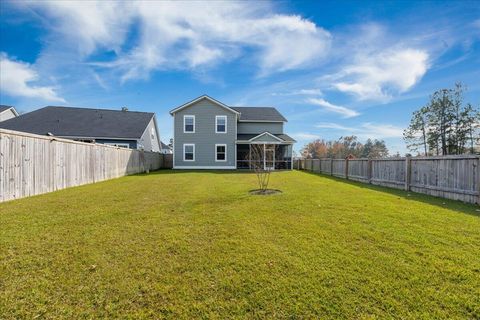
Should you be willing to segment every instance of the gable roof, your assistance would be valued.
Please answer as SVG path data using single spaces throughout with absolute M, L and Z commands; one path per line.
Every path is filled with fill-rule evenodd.
M 161 149 L 165 149 L 169 150 L 173 149 L 168 145 L 166 144 L 161 141 L 160 140 L 161 148 Z
M 212 98 L 207 95 L 203 95 L 182 105 L 176 108 L 171 110 L 170 113 L 172 115 L 177 112 L 194 104 L 204 99 L 208 100 L 213 103 L 218 105 L 236 114 L 239 114 L 239 112 L 228 106 L 217 100 Z
M 272 107 L 231 107 L 241 113 L 239 121 L 243 121 L 276 122 L 287 122 L 287 119 L 281 115 L 277 109 Z
M 237 134 L 237 141 L 247 141 L 254 140 L 254 138 L 256 138 L 264 134 L 264 133 L 260 134 Z M 286 134 L 272 134 L 269 132 L 267 132 L 271 135 L 281 139 L 282 141 L 287 142 L 296 142 L 296 140 L 295 140 Z
M 203 95 L 174 109 L 170 111 L 171 115 L 200 101 L 203 99 L 206 99 L 226 109 L 239 115 L 239 121 L 254 122 L 256 121 L 261 122 L 287 122 L 287 119 L 281 115 L 279 111 L 275 108 L 271 107 L 237 107 L 229 106 L 219 101 L 212 98 L 207 95 Z
M 0 112 L 6 111 L 7 110 L 11 108 L 11 106 L 1 105 L 0 106 Z
M 18 116 L 18 114 L 14 107 L 13 106 L 1 105 L 0 106 L 0 113 L 1 113 L 10 109 L 11 109 L 13 113 L 17 116 Z
M 249 139 L 249 141 L 254 141 L 259 139 L 264 136 L 268 136 L 274 139 L 275 140 L 282 142 L 283 140 L 281 138 L 277 137 L 274 135 L 268 132 L 264 132 L 260 134 L 259 134 L 256 136 Z
M 154 113 L 96 109 L 52 106 L 49 106 L 27 113 L 0 123 L 1 128 L 43 135 L 50 133 L 55 136 L 64 137 L 107 138 L 139 139 L 145 131 L 149 123 L 154 116 Z

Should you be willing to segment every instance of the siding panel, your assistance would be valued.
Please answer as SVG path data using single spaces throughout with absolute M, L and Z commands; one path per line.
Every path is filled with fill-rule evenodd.
M 267 131 L 273 134 L 282 134 L 283 132 L 283 123 L 256 122 L 239 122 L 238 125 L 238 134 L 259 134 L 264 132 Z
M 209 167 L 236 167 L 235 153 L 236 147 L 235 143 L 236 139 L 236 114 L 205 99 L 203 99 L 189 107 L 181 110 L 174 114 L 174 167 L 188 166 Z M 183 119 L 184 115 L 195 115 L 195 133 L 183 133 Z M 227 116 L 227 133 L 215 133 L 215 115 L 223 115 Z M 183 161 L 183 144 L 191 143 L 195 144 L 195 161 Z M 215 144 L 227 144 L 227 161 L 223 161 L 219 162 L 215 161 Z

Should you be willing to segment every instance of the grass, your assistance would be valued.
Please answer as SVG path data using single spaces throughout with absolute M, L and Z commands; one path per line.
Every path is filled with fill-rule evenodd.
M 24 318 L 28 319 L 162 318 L 188 319 L 195 318 L 343 318 L 348 319 L 421 318 L 480 319 L 480 215 L 476 206 L 355 183 L 298 171 L 273 173 L 270 187 L 280 189 L 284 193 L 270 196 L 249 195 L 248 190 L 256 188 L 255 177 L 248 173 L 158 171 L 147 175 L 137 175 L 0 204 L 0 319 Z

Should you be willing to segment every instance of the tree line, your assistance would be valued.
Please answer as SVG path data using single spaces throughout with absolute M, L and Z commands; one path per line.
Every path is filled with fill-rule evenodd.
M 364 143 L 359 142 L 356 136 L 355 135 L 342 137 L 338 140 L 328 141 L 321 139 L 315 140 L 305 145 L 301 152 L 302 157 L 311 159 L 322 158 L 344 158 L 348 157 L 363 158 L 376 158 L 387 157 L 389 153 L 388 148 L 383 140 L 376 140 L 369 139 Z
M 480 154 L 480 110 L 469 103 L 464 103 L 464 95 L 466 88 L 462 83 L 456 83 L 454 88 L 437 90 L 431 95 L 428 103 L 413 113 L 409 126 L 404 130 L 403 137 L 409 151 L 418 155 L 441 155 Z M 344 136 L 337 140 L 328 141 L 321 139 L 317 139 L 305 145 L 301 151 L 301 156 L 305 158 L 344 158 L 348 157 L 363 158 L 380 158 L 389 156 L 388 148 L 383 140 L 369 139 L 364 143 L 359 142 L 357 136 Z M 401 156 L 398 152 L 395 156 Z
M 464 103 L 464 98 L 465 86 L 458 82 L 453 89 L 442 89 L 435 92 L 431 95 L 430 100 L 425 106 L 414 112 L 408 127 L 404 132 L 404 139 L 409 150 L 420 155 L 455 155 L 469 153 L 476 153 L 480 152 L 479 148 L 480 140 L 480 112 L 478 108 L 474 108 L 471 103 Z

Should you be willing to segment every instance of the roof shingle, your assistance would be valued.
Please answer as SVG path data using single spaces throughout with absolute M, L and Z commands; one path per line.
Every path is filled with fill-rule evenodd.
M 12 108 L 12 106 L 2 105 L 0 105 L 0 112 L 6 111 L 7 110 L 11 108 Z
M 19 116 L 0 123 L 0 128 L 43 135 L 50 133 L 55 136 L 66 137 L 111 138 L 139 139 L 142 135 L 155 113 L 110 110 L 67 107 L 49 106 Z
M 233 109 L 241 113 L 240 117 L 240 121 L 270 121 L 287 122 L 287 119 L 281 115 L 277 109 L 272 107 L 230 107 Z

